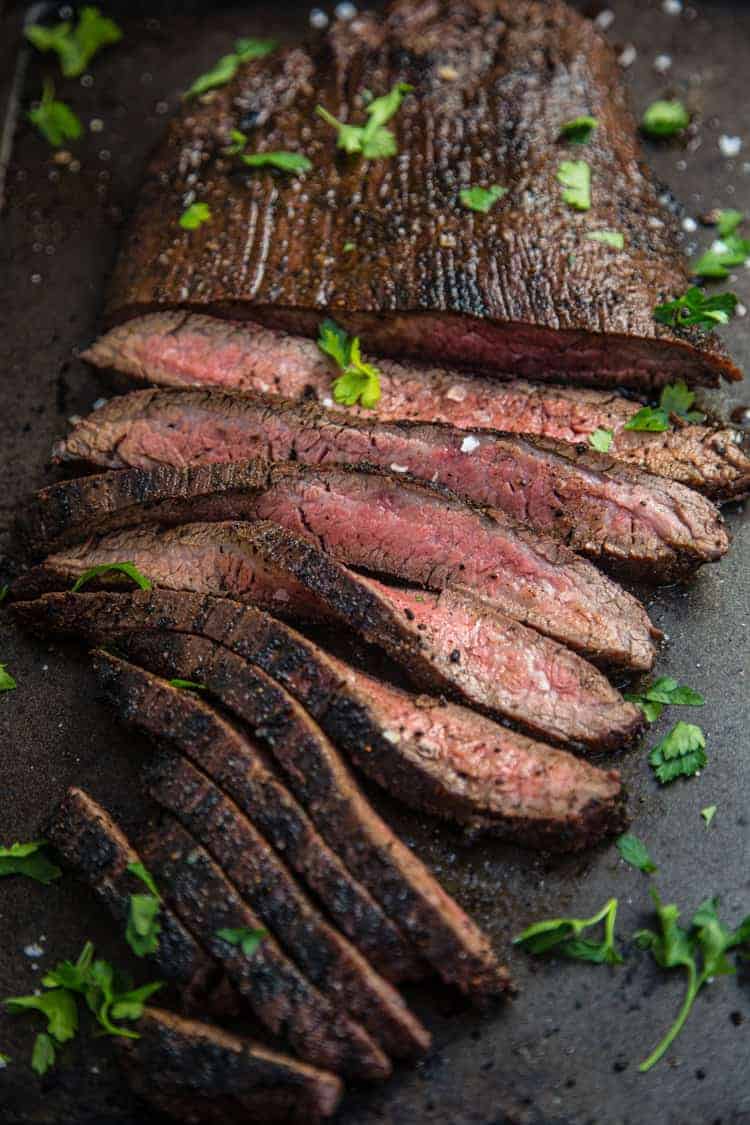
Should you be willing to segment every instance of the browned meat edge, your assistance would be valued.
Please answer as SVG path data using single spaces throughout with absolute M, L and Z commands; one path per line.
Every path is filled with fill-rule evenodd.
M 262 929 L 258 916 L 243 902 L 232 884 L 205 851 L 177 821 L 167 817 L 142 846 L 143 858 L 167 901 L 179 917 L 223 967 L 250 1008 L 269 1032 L 288 1042 L 301 1059 L 349 1078 L 382 1079 L 391 1073 L 390 1061 L 365 1030 L 323 995 L 284 953 L 273 935 L 268 932 L 250 957 L 218 934 L 224 928 Z
M 163 1009 L 147 1006 L 137 1025 L 139 1039 L 117 1039 L 119 1058 L 134 1089 L 142 1097 L 176 1119 L 221 1125 L 236 1122 L 243 1125 L 252 1119 L 269 1123 L 286 1122 L 311 1125 L 334 1114 L 342 1095 L 341 1081 L 334 1075 L 205 1022 L 181 1017 Z
M 724 555 L 730 543 L 719 512 L 707 498 L 677 483 L 618 463 L 607 454 L 549 439 L 482 430 L 470 433 L 443 424 L 375 422 L 308 405 L 302 406 L 259 397 L 212 392 L 153 389 L 116 398 L 81 421 L 53 451 L 58 460 L 82 460 L 108 468 L 198 464 L 244 460 L 253 457 L 318 464 L 353 464 L 364 462 L 446 486 L 477 505 L 498 509 L 526 527 L 561 540 L 574 550 L 627 575 L 653 582 L 672 580 Z
M 57 483 L 39 492 L 19 515 L 17 526 L 30 550 L 36 554 L 117 529 L 151 522 L 170 527 L 186 522 L 267 519 L 309 539 L 343 563 L 439 590 L 453 586 L 464 587 L 489 605 L 598 662 L 643 671 L 652 668 L 655 658 L 654 638 L 660 635 L 637 600 L 557 541 L 530 533 L 500 513 L 473 508 L 445 489 L 370 468 L 328 467 L 252 461 L 214 465 L 122 470 Z
M 421 4 L 398 0 L 383 20 L 364 17 L 336 29 L 314 53 L 295 47 L 241 67 L 235 79 L 203 103 L 185 102 L 150 163 L 134 217 L 125 234 L 109 295 L 108 314 L 114 321 L 155 309 L 182 308 L 256 320 L 311 336 L 326 311 L 363 336 L 372 352 L 409 354 L 533 377 L 649 387 L 676 376 L 709 383 L 741 377 L 714 334 L 670 329 L 654 321 L 653 307 L 686 291 L 690 272 L 679 248 L 676 221 L 660 203 L 658 192 L 643 162 L 615 54 L 592 24 L 562 2 L 443 0 Z M 415 87 L 389 125 L 395 134 L 399 157 L 375 160 L 342 157 L 330 127 L 315 114 L 317 103 L 348 122 L 365 121 L 364 89 L 383 94 L 397 81 Z M 233 129 L 241 129 L 249 107 L 253 108 L 253 149 L 301 151 L 312 161 L 308 173 L 286 176 L 242 166 L 225 152 Z M 592 170 L 591 208 L 582 214 L 565 204 L 557 175 L 561 160 L 585 158 Z M 509 193 L 486 214 L 470 212 L 460 204 L 460 190 L 478 181 L 505 186 Z M 200 195 L 217 219 L 187 233 L 178 223 L 198 167 Z M 600 123 L 583 151 L 559 139 L 561 124 L 586 112 Z M 626 236 L 622 251 L 586 239 L 590 230 L 616 229 Z M 446 65 L 459 77 L 446 81 Z
M 253 909 L 310 981 L 360 1023 L 391 1057 L 409 1058 L 424 1052 L 430 1045 L 430 1035 L 408 1009 L 398 992 L 377 974 L 361 954 L 323 918 L 283 862 L 240 809 L 199 770 L 177 754 L 163 753 L 148 765 L 146 775 L 149 791 L 156 801 L 174 815 L 215 860 L 247 904 Z
M 284 766 L 287 779 L 328 842 L 337 849 L 344 863 L 360 878 L 435 969 L 448 981 L 479 995 L 503 992 L 508 986 L 507 974 L 497 961 L 485 936 L 438 884 L 417 857 L 407 849 L 367 803 L 333 747 L 304 712 L 259 670 L 254 691 L 241 701 L 244 714 Z M 154 692 L 173 693 L 175 710 L 191 713 L 197 736 L 213 717 L 211 709 L 142 671 L 102 652 L 97 661 L 102 686 L 121 717 L 131 725 L 142 725 L 141 710 Z

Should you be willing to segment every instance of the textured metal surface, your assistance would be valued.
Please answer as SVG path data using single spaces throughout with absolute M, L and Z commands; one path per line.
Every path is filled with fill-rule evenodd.
M 21 122 L 9 171 L 7 210 L 0 220 L 0 407 L 0 549 L 14 511 L 28 492 L 54 478 L 47 466 L 48 449 L 71 413 L 84 412 L 106 388 L 72 353 L 94 333 L 122 216 L 131 202 L 146 156 L 187 81 L 229 47 L 233 33 L 296 36 L 306 27 L 307 6 L 246 4 L 243 10 L 145 18 L 130 5 L 123 44 L 95 60 L 92 85 L 58 82 L 88 128 L 76 150 L 80 171 L 53 162 L 46 145 Z M 413 998 L 435 1033 L 435 1049 L 415 1070 L 404 1067 L 384 1087 L 349 1094 L 338 1119 L 342 1125 L 500 1125 L 505 1122 L 584 1125 L 744 1123 L 750 1121 L 750 1079 L 747 1068 L 750 1016 L 746 974 L 707 988 L 670 1056 L 646 1077 L 636 1066 L 667 1027 L 679 1002 L 681 983 L 654 970 L 640 954 L 630 950 L 625 967 L 615 970 L 572 963 L 538 964 L 512 953 L 509 961 L 521 989 L 515 1002 L 487 1015 L 452 1008 L 441 986 Z M 747 684 L 750 526 L 736 509 L 728 517 L 736 542 L 723 564 L 705 570 L 687 590 L 662 590 L 652 602 L 653 616 L 670 637 L 659 666 L 704 692 L 709 702 L 699 716 L 708 738 L 710 764 L 699 778 L 660 791 L 652 780 L 641 749 L 623 761 L 637 830 L 662 867 L 657 884 L 689 913 L 706 894 L 719 893 L 730 921 L 750 910 L 748 850 Z M 18 679 L 18 691 L 0 697 L 0 840 L 31 837 L 71 781 L 86 785 L 130 828 L 150 812 L 135 787 L 136 767 L 148 749 L 117 728 L 95 695 L 85 661 L 75 649 L 32 640 L 17 633 L 0 612 L 0 657 Z M 637 109 L 659 92 L 679 91 L 700 115 L 693 152 L 675 145 L 649 150 L 653 165 L 694 217 L 714 205 L 750 207 L 750 112 L 743 59 L 750 36 L 750 5 L 715 0 L 670 16 L 660 2 L 615 0 L 609 37 L 639 50 L 628 75 Z M 613 893 L 621 898 L 620 931 L 625 936 L 647 920 L 646 878 L 621 863 L 612 847 L 562 862 L 491 845 L 466 848 L 446 828 L 388 805 L 387 815 L 506 952 L 509 937 L 532 919 L 560 913 L 588 914 Z M 108 1043 L 85 1033 L 61 1054 L 60 1065 L 40 1082 L 26 1066 L 37 1021 L 0 1014 L 0 1049 L 14 1060 L 0 1074 L 0 1120 L 9 1125 L 132 1125 L 153 1118 L 126 1093 Z M 105 955 L 147 980 L 145 966 L 128 962 L 125 945 L 94 899 L 67 877 L 48 889 L 16 878 L 0 881 L 0 996 L 36 988 L 42 970 L 92 937 Z M 12 73 L 20 5 L 0 13 L 0 87 Z M 750 367 L 750 349 L 741 317 L 724 334 L 741 364 Z M 47 62 L 34 58 L 27 75 L 24 102 L 37 94 Z M 734 161 L 721 155 L 719 135 L 742 136 L 745 146 Z M 742 269 L 733 288 L 750 304 L 750 276 Z M 710 830 L 704 828 L 699 809 L 714 802 L 719 808 Z M 22 949 L 42 937 L 45 955 L 35 962 Z M 662 76 L 652 66 L 658 55 L 672 56 L 672 68 Z M 738 388 L 733 402 L 750 401 L 750 391 Z M 675 713 L 661 721 L 653 737 L 666 730 Z M 710 234 L 687 235 L 706 246 Z

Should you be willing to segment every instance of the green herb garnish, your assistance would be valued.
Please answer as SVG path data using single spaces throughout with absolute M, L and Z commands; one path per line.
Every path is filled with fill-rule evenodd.
M 54 1065 L 56 1054 L 54 1041 L 50 1035 L 45 1032 L 37 1033 L 32 1051 L 31 1064 L 32 1069 L 41 1077 Z
M 144 576 L 132 562 L 116 562 L 96 565 L 85 571 L 75 582 L 71 592 L 76 593 L 86 584 L 95 578 L 108 573 L 119 572 L 125 575 L 138 585 L 141 590 L 148 591 L 153 587 L 150 580 Z
M 537 955 L 553 952 L 566 957 L 598 963 L 617 964 L 622 963 L 622 958 L 615 945 L 614 930 L 618 901 L 612 897 L 592 918 L 580 919 L 570 919 L 560 918 L 543 921 L 532 925 L 515 938 L 513 944 L 522 946 L 527 952 Z M 604 921 L 604 940 L 597 942 L 580 936 L 584 931 Z
M 53 83 L 49 80 L 45 80 L 41 100 L 39 106 L 30 110 L 27 116 L 30 121 L 53 147 L 60 148 L 69 141 L 78 139 L 82 132 L 82 126 L 76 114 L 63 102 L 55 100 Z
M 17 683 L 14 677 L 7 672 L 5 664 L 0 663 L 0 692 L 4 692 L 13 690 L 17 687 Z
M 730 292 L 708 297 L 699 287 L 691 287 L 682 297 L 656 306 L 653 313 L 655 321 L 673 327 L 683 327 L 698 326 L 712 331 L 718 324 L 728 324 L 738 302 L 736 295 Z
M 667 137 L 672 136 L 686 128 L 690 122 L 690 116 L 684 105 L 679 100 L 656 100 L 647 107 L 641 122 L 641 128 L 647 135 L 655 137 Z
M 639 1068 L 640 1072 L 647 1072 L 663 1056 L 682 1028 L 703 985 L 712 978 L 735 973 L 735 968 L 727 958 L 727 952 L 747 945 L 750 938 L 750 916 L 746 917 L 734 932 L 726 929 L 717 916 L 717 898 L 707 899 L 701 904 L 693 917 L 688 931 L 678 924 L 679 912 L 675 904 L 663 905 L 656 890 L 652 886 L 651 891 L 659 925 L 658 931 L 646 929 L 638 931 L 633 938 L 641 949 L 648 950 L 658 965 L 665 969 L 683 968 L 687 976 L 687 985 L 684 1000 L 676 1019 L 665 1036 Z
M 728 277 L 731 268 L 741 265 L 750 257 L 750 240 L 742 238 L 735 233 L 730 233 L 724 236 L 702 255 L 692 267 L 692 273 L 696 276 L 714 279 L 724 279 Z
M 69 20 L 50 27 L 39 24 L 32 24 L 24 29 L 24 35 L 37 49 L 44 52 L 52 50 L 58 55 L 64 77 L 77 77 L 83 74 L 92 58 L 104 47 L 117 43 L 122 39 L 122 31 L 112 19 L 102 16 L 98 8 L 88 6 L 82 8 L 75 29 Z
M 153 879 L 141 861 L 128 864 L 127 870 L 141 880 L 149 890 L 149 894 L 131 894 L 125 937 L 133 952 L 140 957 L 157 952 L 159 942 L 159 937 L 162 927 L 159 918 L 161 898 Z
M 655 722 L 660 716 L 665 705 L 673 705 L 699 707 L 704 705 L 705 701 L 701 694 L 669 677 L 660 677 L 639 693 L 624 693 L 624 698 L 636 704 L 640 707 L 649 723 Z
M 5 585 L 0 586 L 0 604 L 5 601 L 8 595 L 10 588 L 8 584 L 3 584 Z
M 670 419 L 673 414 L 685 421 L 699 423 L 705 421 L 705 414 L 691 409 L 696 396 L 682 381 L 664 386 L 660 396 L 660 404 L 657 408 L 646 406 L 637 411 L 624 426 L 624 430 L 651 432 L 664 432 L 670 428 Z
M 589 166 L 585 161 L 562 161 L 555 176 L 564 189 L 562 195 L 564 201 L 575 210 L 585 211 L 591 208 L 591 174 Z
M 316 108 L 316 114 L 337 131 L 337 146 L 349 154 L 361 153 L 365 159 L 375 159 L 393 156 L 398 152 L 395 135 L 384 126 L 396 113 L 400 107 L 405 95 L 413 90 L 412 85 L 405 83 L 396 83 L 387 94 L 372 100 L 364 107 L 369 119 L 364 126 L 352 125 L 341 122 L 320 104 Z
M 251 167 L 262 167 L 269 166 L 285 172 L 299 173 L 309 171 L 312 167 L 311 161 L 305 156 L 298 153 L 283 151 L 275 151 L 249 154 L 242 154 L 241 159 L 244 164 Z
M 497 185 L 492 185 L 489 189 L 478 186 L 462 189 L 459 194 L 460 200 L 463 206 L 468 209 L 479 212 L 487 213 L 497 201 L 507 194 L 508 189 Z
M 204 684 L 188 680 L 177 678 L 173 678 L 168 681 L 171 686 L 178 689 L 193 691 L 203 691 L 207 690 L 206 685 Z
M 42 853 L 47 845 L 45 840 L 23 843 L 16 842 L 8 847 L 0 847 L 0 876 L 21 875 L 31 878 L 45 885 L 50 883 L 61 875 L 61 869 L 53 863 Z
M 581 115 L 563 124 L 560 130 L 560 136 L 568 141 L 572 143 L 581 144 L 586 143 L 590 138 L 594 131 L 598 126 L 598 119 L 589 115 Z
M 248 139 L 246 134 L 239 130 L 233 128 L 230 132 L 232 143 L 223 150 L 227 155 L 237 155 L 243 151 L 247 143 Z
M 617 839 L 617 847 L 621 856 L 627 863 L 641 871 L 648 874 L 656 873 L 658 869 L 650 856 L 645 844 L 638 838 L 632 834 L 626 833 Z
M 714 817 L 717 811 L 717 805 L 710 805 L 701 810 L 700 814 L 708 828 Z
M 716 219 L 717 233 L 721 239 L 729 235 L 733 234 L 738 227 L 743 223 L 745 217 L 742 211 L 734 209 L 724 209 L 718 211 Z
M 209 206 L 204 202 L 194 202 L 180 215 L 179 224 L 184 230 L 195 230 L 205 223 L 210 221 L 212 216 Z
M 705 751 L 706 741 L 703 732 L 699 726 L 679 721 L 672 729 L 652 750 L 649 756 L 649 761 L 657 778 L 662 785 L 670 783 L 680 777 L 692 777 L 708 763 Z
M 277 43 L 272 40 L 265 40 L 250 38 L 236 40 L 234 52 L 221 57 L 211 70 L 198 77 L 186 92 L 185 97 L 195 97 L 228 83 L 235 76 L 240 65 L 253 59 L 263 57 L 275 50 Z
M 267 935 L 267 931 L 263 929 L 251 929 L 246 927 L 238 928 L 224 928 L 216 931 L 216 936 L 234 946 L 239 947 L 245 956 L 249 957 L 253 955 L 262 941 Z
M 379 371 L 372 365 L 364 362 L 361 357 L 359 337 L 351 337 L 331 319 L 327 319 L 321 323 L 317 344 L 320 350 L 333 359 L 341 373 L 332 383 L 333 397 L 336 402 L 351 406 L 359 402 L 367 409 L 375 408 L 381 393 Z
M 611 230 L 589 231 L 585 236 L 586 240 L 593 241 L 605 244 L 615 249 L 623 249 L 625 244 L 624 235 L 620 232 Z
M 608 452 L 611 446 L 613 439 L 613 431 L 609 429 L 599 427 L 590 434 L 588 438 L 589 444 L 594 450 L 604 453 Z

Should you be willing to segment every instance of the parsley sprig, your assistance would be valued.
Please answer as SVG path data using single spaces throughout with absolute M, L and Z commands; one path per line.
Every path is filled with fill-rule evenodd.
M 514 939 L 513 944 L 523 947 L 527 952 L 537 955 L 553 952 L 569 958 L 597 963 L 617 964 L 622 963 L 622 958 L 616 946 L 614 931 L 618 902 L 617 898 L 610 898 L 599 911 L 589 918 L 582 919 L 568 918 L 559 918 L 542 921 L 531 925 Z M 580 936 L 587 930 L 604 922 L 604 938 L 599 942 Z
M 699 726 L 679 720 L 672 729 L 650 752 L 649 761 L 659 782 L 663 785 L 668 784 L 680 777 L 694 777 L 707 763 L 705 735 Z
M 695 326 L 711 331 L 719 324 L 723 325 L 728 323 L 735 310 L 738 300 L 735 294 L 728 292 L 709 297 L 699 287 L 691 287 L 684 295 L 675 300 L 657 305 L 653 312 L 654 320 L 671 327 L 680 328 Z
M 372 365 L 364 362 L 361 357 L 359 337 L 351 337 L 331 319 L 326 319 L 321 324 L 317 343 L 320 350 L 333 359 L 341 373 L 332 384 L 333 397 L 336 402 L 351 406 L 358 402 L 369 410 L 376 406 L 381 394 L 379 371 Z
M 14 677 L 8 672 L 4 663 L 0 663 L 0 692 L 4 692 L 13 690 L 17 687 L 17 683 Z
M 680 132 L 690 124 L 690 114 L 683 104 L 678 100 L 656 100 L 648 106 L 641 121 L 641 128 L 647 135 L 658 138 L 670 137 Z
M 185 94 L 185 98 L 196 97 L 213 89 L 227 84 L 236 74 L 240 66 L 244 63 L 257 58 L 263 57 L 274 51 L 277 45 L 276 41 L 253 38 L 244 38 L 236 40 L 234 51 L 220 58 L 210 70 L 196 78 Z
M 750 240 L 741 237 L 737 232 L 737 228 L 745 218 L 740 211 L 724 211 L 719 213 L 718 232 L 719 238 L 710 249 L 705 252 L 692 267 L 692 271 L 695 276 L 711 279 L 724 279 L 728 277 L 731 268 L 744 264 L 750 255 Z
M 671 416 L 674 415 L 687 422 L 699 423 L 705 421 L 705 414 L 691 409 L 696 397 L 683 381 L 665 386 L 661 391 L 659 407 L 645 406 L 636 412 L 628 421 L 623 428 L 630 431 L 653 432 L 663 432 L 669 430 Z
M 212 217 L 211 211 L 209 205 L 204 202 L 195 202 L 185 209 L 180 217 L 179 224 L 183 229 L 191 231 L 197 229 L 205 223 L 210 221 Z
M 625 699 L 636 704 L 640 707 L 649 723 L 655 722 L 660 716 L 665 705 L 700 707 L 705 704 L 705 699 L 701 694 L 686 686 L 671 677 L 659 677 L 639 693 L 624 693 Z
M 624 861 L 647 874 L 654 874 L 659 870 L 650 855 L 646 846 L 638 837 L 630 833 L 625 833 L 617 839 L 617 848 Z
M 37 106 L 28 111 L 28 118 L 47 141 L 55 148 L 60 148 L 67 142 L 78 139 L 82 132 L 82 127 L 79 119 L 66 103 L 56 100 L 53 82 L 48 79 L 44 82 L 41 100 Z
M 586 144 L 598 126 L 598 119 L 590 115 L 581 115 L 566 122 L 560 127 L 560 137 L 573 144 Z
M 562 196 L 564 201 L 575 210 L 582 211 L 590 210 L 591 204 L 591 171 L 587 162 L 581 160 L 577 161 L 564 161 L 560 163 L 556 174 L 556 178 L 563 188 Z
M 159 944 L 159 935 L 162 928 L 159 916 L 162 900 L 152 876 L 140 861 L 128 864 L 127 870 L 141 881 L 147 888 L 149 893 L 131 894 L 129 902 L 129 908 L 125 934 L 125 938 L 135 954 L 140 957 L 155 953 Z
M 97 577 L 112 573 L 122 573 L 136 583 L 140 589 L 147 591 L 152 588 L 151 581 L 140 572 L 133 562 L 123 561 L 96 565 L 86 570 L 74 583 L 71 592 L 76 593 L 86 584 Z
M 386 158 L 395 155 L 398 151 L 395 136 L 391 130 L 385 127 L 398 111 L 406 94 L 414 90 L 412 85 L 402 82 L 394 85 L 387 94 L 369 101 L 365 108 L 368 119 L 365 125 L 353 125 L 341 122 L 323 106 L 317 105 L 316 114 L 337 131 L 337 146 L 349 154 L 360 154 L 366 159 Z
M 17 842 L 5 847 L 0 846 L 0 876 L 22 875 L 46 885 L 61 876 L 61 869 L 43 853 L 47 845 L 45 840 L 22 843 Z
M 735 931 L 727 929 L 718 919 L 718 898 L 705 899 L 693 916 L 688 930 L 677 924 L 680 914 L 676 904 L 663 905 L 656 889 L 652 887 L 651 892 L 659 926 L 658 930 L 643 929 L 634 934 L 634 940 L 641 949 L 649 951 L 659 966 L 665 969 L 682 968 L 686 973 L 687 985 L 683 1003 L 674 1022 L 663 1038 L 639 1068 L 640 1072 L 647 1072 L 661 1059 L 683 1027 L 699 993 L 706 982 L 717 976 L 733 974 L 737 971 L 727 957 L 728 953 L 748 944 L 750 940 L 750 916 L 746 917 Z
M 589 444 L 594 450 L 604 453 L 608 452 L 611 446 L 614 435 L 613 430 L 599 427 L 589 435 L 588 440 Z
M 113 20 L 102 15 L 97 7 L 87 6 L 82 8 L 76 26 L 67 20 L 50 27 L 40 24 L 29 25 L 24 30 L 25 37 L 39 50 L 45 52 L 51 50 L 58 55 L 63 77 L 77 77 L 83 74 L 92 58 L 104 47 L 115 44 L 122 39 L 122 31 Z
M 250 957 L 255 953 L 261 942 L 267 935 L 267 931 L 261 928 L 253 929 L 245 927 L 237 928 L 223 928 L 216 931 L 216 936 L 230 944 L 239 948 L 246 957 Z
M 496 184 L 487 188 L 476 186 L 462 189 L 459 194 L 460 201 L 463 207 L 470 210 L 487 214 L 493 206 L 497 202 L 507 194 L 508 189 Z

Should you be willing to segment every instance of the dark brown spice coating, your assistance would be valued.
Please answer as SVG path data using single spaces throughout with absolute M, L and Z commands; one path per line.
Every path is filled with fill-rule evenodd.
M 700 383 L 741 376 L 713 335 L 680 334 L 653 321 L 654 305 L 686 292 L 690 273 L 678 249 L 675 222 L 662 206 L 643 162 L 614 53 L 594 27 L 564 3 L 464 0 L 416 4 L 399 0 L 380 23 L 366 16 L 336 29 L 313 56 L 298 47 L 242 67 L 234 81 L 203 105 L 187 101 L 151 162 L 137 211 L 122 246 L 109 296 L 109 317 L 119 319 L 150 310 L 177 307 L 242 317 L 314 336 L 325 311 L 364 336 L 371 351 L 432 356 L 533 377 L 651 386 L 679 375 Z M 399 157 L 378 160 L 346 159 L 335 146 L 335 132 L 314 113 L 317 103 L 349 123 L 365 121 L 363 89 L 382 94 L 398 81 L 415 87 L 389 125 L 396 135 Z M 253 148 L 304 152 L 313 167 L 301 177 L 243 168 L 224 149 L 249 110 L 254 114 Z M 581 215 L 565 203 L 556 176 L 561 160 L 585 159 L 592 169 L 592 209 Z M 197 168 L 202 199 L 221 220 L 186 233 L 177 223 Z M 460 189 L 476 183 L 505 185 L 509 192 L 487 215 L 470 212 L 460 205 Z M 558 140 L 562 123 L 585 113 L 595 115 L 599 125 L 584 151 Z M 626 236 L 622 251 L 585 239 L 587 230 L 616 229 Z M 453 82 L 440 74 L 447 64 L 458 74 Z
M 391 1072 L 390 1062 L 361 1026 L 323 996 L 287 957 L 272 934 L 268 933 L 250 956 L 218 934 L 223 928 L 263 929 L 258 916 L 242 901 L 233 885 L 188 832 L 168 816 L 142 847 L 144 860 L 156 879 L 163 896 L 194 935 L 223 966 L 247 1004 L 272 1034 L 288 1041 L 296 1053 L 306 1061 L 349 1078 L 385 1079 Z
M 398 992 L 381 977 L 344 937 L 326 922 L 280 858 L 243 813 L 211 780 L 178 754 L 163 753 L 147 765 L 146 777 L 149 791 L 158 803 L 170 811 L 214 858 L 240 894 L 312 983 L 361 1023 L 389 1055 L 395 1058 L 411 1058 L 429 1048 L 430 1036 L 406 1006 Z
M 138 1039 L 117 1039 L 119 1060 L 136 1092 L 161 1111 L 181 1121 L 206 1125 L 247 1125 L 247 1121 L 312 1125 L 334 1113 L 342 1095 L 341 1081 L 334 1075 L 202 1021 L 184 1019 L 167 1010 L 147 1006 L 137 1024 Z

